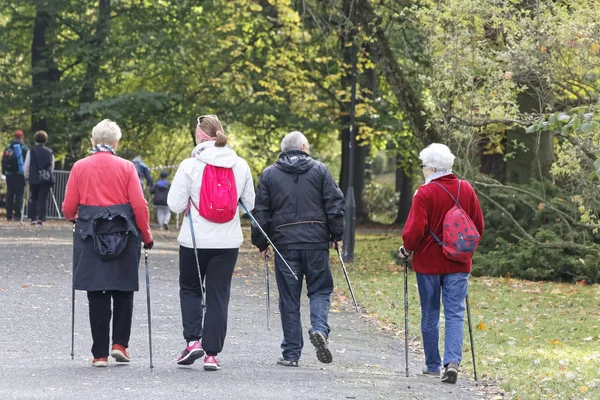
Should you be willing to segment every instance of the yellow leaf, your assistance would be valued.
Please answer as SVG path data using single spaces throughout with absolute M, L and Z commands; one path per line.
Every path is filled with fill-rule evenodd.
M 545 205 L 543 204 L 545 203 L 539 203 L 537 207 L 538 210 L 541 211 L 543 210 Z
M 553 339 L 551 342 L 552 345 L 557 345 L 561 343 L 558 339 Z
M 542 53 L 546 53 L 547 49 L 547 47 L 543 45 L 542 45 L 540 49 Z
M 477 324 L 477 329 L 482 331 L 484 330 L 488 330 L 488 326 L 483 323 L 483 321 L 480 321 L 478 325 Z
M 586 392 L 588 391 L 587 385 L 586 387 L 585 385 L 580 387 L 580 391 L 585 393 Z
M 600 45 L 597 43 L 595 42 L 591 44 L 590 48 L 591 52 L 596 53 L 600 51 Z

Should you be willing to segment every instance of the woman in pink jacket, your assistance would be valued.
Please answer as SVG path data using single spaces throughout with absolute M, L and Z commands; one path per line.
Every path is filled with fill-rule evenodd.
M 75 163 L 70 174 L 62 209 L 66 219 L 75 221 L 73 256 L 73 289 L 87 291 L 89 303 L 89 315 L 93 341 L 92 350 L 93 357 L 92 366 L 107 367 L 109 351 L 109 333 L 111 314 L 113 323 L 111 356 L 118 362 L 130 362 L 130 357 L 127 351 L 130 337 L 133 307 L 133 292 L 139 290 L 138 271 L 142 241 L 145 249 L 152 249 L 153 239 L 149 224 L 149 214 L 147 202 L 144 198 L 135 167 L 131 162 L 116 156 L 116 150 L 122 133 L 116 123 L 106 119 L 93 127 L 91 141 L 93 146 L 92 155 Z M 114 304 L 111 311 L 111 298 Z

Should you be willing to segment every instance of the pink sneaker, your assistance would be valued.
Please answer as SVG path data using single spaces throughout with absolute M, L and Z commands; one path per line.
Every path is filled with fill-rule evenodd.
M 214 356 L 209 356 L 207 355 L 204 360 L 204 369 L 207 371 L 216 371 L 220 370 L 220 365 L 218 359 Z
M 189 365 L 193 364 L 196 360 L 200 358 L 204 355 L 204 351 L 199 341 L 189 342 L 177 360 L 177 365 Z

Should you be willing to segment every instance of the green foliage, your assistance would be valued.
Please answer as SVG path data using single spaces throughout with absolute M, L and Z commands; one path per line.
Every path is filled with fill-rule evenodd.
M 369 217 L 375 222 L 386 224 L 391 224 L 395 221 L 397 214 L 397 206 L 399 199 L 399 194 L 395 192 L 394 188 L 390 186 L 380 184 L 376 182 L 369 182 L 365 187 L 364 195 L 368 208 Z
M 597 225 L 582 224 L 578 220 L 579 212 L 576 204 L 565 198 L 564 194 L 558 187 L 546 182 L 533 186 L 511 186 L 525 191 L 523 192 L 500 187 L 488 188 L 475 182 L 475 186 L 497 203 L 502 204 L 504 210 L 500 210 L 484 196 L 478 196 L 485 216 L 485 232 L 482 241 L 474 258 L 473 275 L 504 276 L 508 274 L 515 277 L 531 280 L 548 280 L 566 282 L 575 282 L 583 280 L 589 283 L 600 283 L 600 265 L 597 260 L 600 253 L 600 234 Z M 527 192 L 534 193 L 545 189 L 548 201 L 543 201 Z M 523 232 L 506 218 L 507 211 L 526 233 Z M 531 236 L 539 245 L 528 239 L 527 235 Z

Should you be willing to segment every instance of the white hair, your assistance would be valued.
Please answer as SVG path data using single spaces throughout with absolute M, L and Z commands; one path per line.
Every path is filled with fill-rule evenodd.
M 307 149 L 309 146 L 308 140 L 306 138 L 301 132 L 297 131 L 293 131 L 285 136 L 282 140 L 281 144 L 281 148 L 282 152 L 286 152 L 294 150 L 301 150 L 301 145 L 305 145 Z
M 419 153 L 419 158 L 422 162 L 424 167 L 434 169 L 437 171 L 447 170 L 451 172 L 455 158 L 451 151 L 446 145 L 438 143 L 432 143 Z
M 92 138 L 96 144 L 103 144 L 112 146 L 121 139 L 122 135 L 120 127 L 114 122 L 108 119 L 104 119 L 95 126 L 92 131 Z

